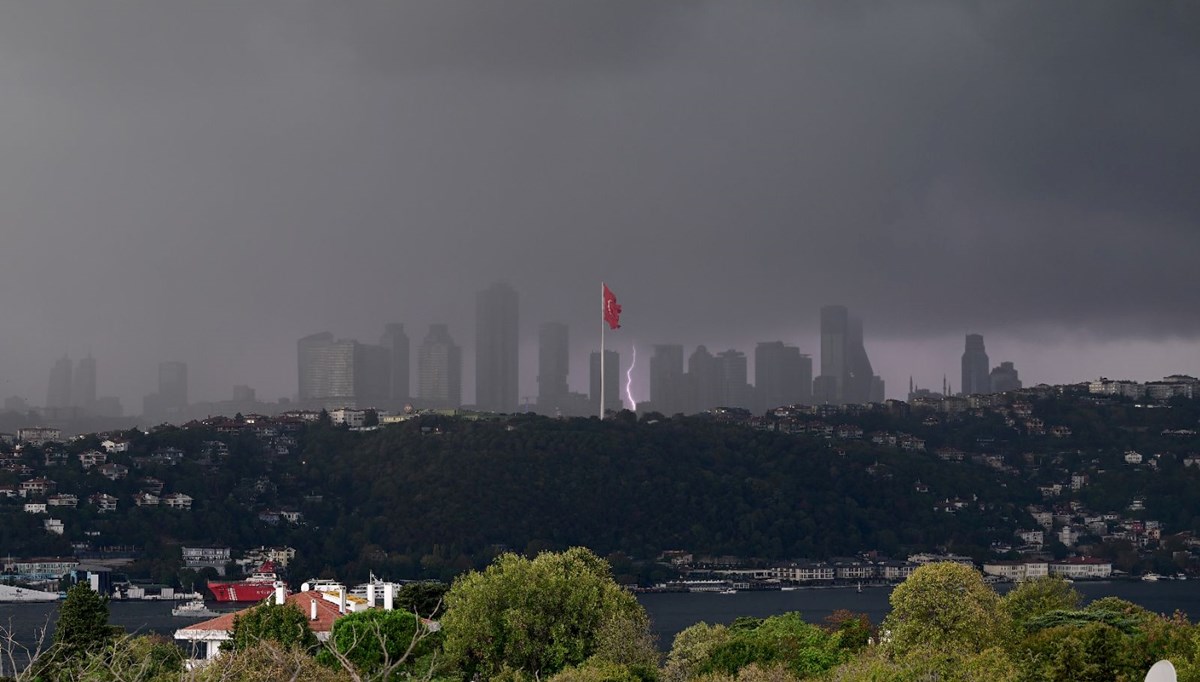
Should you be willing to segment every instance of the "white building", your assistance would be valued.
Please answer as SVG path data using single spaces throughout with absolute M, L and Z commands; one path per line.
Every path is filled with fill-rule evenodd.
M 1048 576 L 1048 565 L 1044 562 L 991 562 L 983 564 L 983 571 L 985 575 L 993 575 L 1014 582 L 1019 582 Z
M 1112 566 L 1111 562 L 1089 557 L 1071 558 L 1049 564 L 1049 575 L 1073 579 L 1106 579 L 1112 576 Z

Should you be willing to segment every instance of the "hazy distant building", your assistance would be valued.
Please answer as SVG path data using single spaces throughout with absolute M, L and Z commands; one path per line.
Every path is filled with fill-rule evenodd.
M 355 399 L 354 404 L 347 406 L 362 408 L 372 407 L 377 408 L 388 408 L 391 404 L 392 369 L 391 362 L 393 349 L 382 345 L 363 344 L 352 340 L 354 349 L 353 364 L 353 382 L 352 393 Z
M 433 324 L 418 350 L 418 397 L 422 407 L 457 408 L 462 405 L 461 396 L 462 370 L 461 349 L 454 343 L 445 324 Z
M 961 391 L 963 395 L 983 394 L 992 392 L 991 381 L 989 371 L 990 364 L 985 349 L 983 336 L 978 334 L 967 334 L 965 340 L 965 349 L 961 359 Z
M 356 407 L 355 382 L 355 340 L 336 340 L 329 331 L 304 337 L 297 342 L 298 380 L 298 397 L 302 407 L 310 409 L 331 409 L 339 407 Z
M 748 382 L 748 365 L 746 355 L 740 351 L 732 349 L 718 353 L 715 357 L 719 396 L 717 406 L 744 408 L 748 409 L 752 407 L 751 388 Z
M 604 350 L 604 412 L 619 411 L 624 407 L 621 397 L 620 363 L 618 351 Z M 599 414 L 601 387 L 601 372 L 600 351 L 594 351 L 590 354 L 589 365 L 589 399 L 595 414 Z
M 72 404 L 72 361 L 65 354 L 56 361 L 51 370 L 48 383 L 47 396 L 45 406 L 51 410 L 69 408 Z
M 562 411 L 569 392 L 568 380 L 569 370 L 569 334 L 567 325 L 557 322 L 542 324 L 539 333 L 539 346 L 537 382 L 538 386 L 538 396 L 537 400 L 538 412 L 545 414 L 555 414 Z
M 186 362 L 169 361 L 158 363 L 158 392 L 144 395 L 143 404 L 143 415 L 148 419 L 155 421 L 162 421 L 182 419 L 188 406 L 188 372 Z M 105 404 L 103 412 L 111 412 L 114 406 Z
M 849 316 L 847 308 L 838 304 L 821 308 L 821 375 L 814 383 L 814 400 L 836 404 L 875 402 L 874 398 L 882 399 L 880 392 L 883 380 L 875 375 L 864 345 L 862 320 Z
M 848 382 L 848 371 L 846 354 L 848 326 L 848 311 L 843 305 L 823 306 L 820 312 L 820 325 L 821 355 L 820 360 L 821 372 L 818 380 L 814 386 L 814 394 L 819 395 L 823 402 L 838 404 L 844 402 L 845 387 Z
M 1018 372 L 1015 368 L 1014 363 L 1006 361 L 993 369 L 990 374 L 991 391 L 997 393 L 1017 390 L 1022 388 L 1022 383 L 1019 378 Z
M 797 347 L 787 345 L 780 341 L 758 343 L 755 350 L 755 411 L 760 413 L 783 405 L 808 404 L 812 402 L 812 359 L 807 355 L 801 354 Z
M 158 393 L 163 407 L 169 411 L 183 411 L 188 406 L 188 368 L 186 363 L 177 361 L 168 361 L 159 363 L 158 370 Z
M 236 403 L 256 403 L 256 391 L 252 387 L 245 385 L 234 385 L 232 392 L 232 401 Z
M 680 345 L 667 344 L 654 346 L 654 353 L 650 360 L 650 408 L 667 416 L 683 412 L 688 408 L 685 402 L 686 389 L 685 384 L 683 347 Z
M 518 357 L 519 353 L 518 314 L 518 295 L 508 283 L 497 283 L 478 294 L 476 313 L 476 405 L 481 410 L 497 412 L 517 412 L 519 401 Z
M 723 398 L 721 379 L 715 357 L 707 349 L 704 345 L 699 345 L 688 358 L 686 382 L 685 412 L 689 414 L 698 413 L 719 406 Z
M 410 341 L 404 330 L 404 325 L 399 323 L 390 323 L 385 326 L 385 331 L 379 344 L 386 349 L 389 355 L 389 364 L 390 374 L 387 391 L 389 407 L 393 409 L 401 408 L 410 401 L 411 392 L 410 363 Z
M 297 342 L 298 398 L 302 407 L 307 409 L 366 408 L 394 408 L 403 404 L 407 398 L 407 391 L 397 400 L 393 387 L 397 381 L 403 382 L 407 374 L 407 355 L 408 341 L 399 325 L 387 325 L 381 345 L 364 344 L 352 339 L 335 339 L 331 333 L 324 332 L 304 337 Z M 398 359 L 404 365 L 398 377 L 394 369 L 393 359 Z
M 71 402 L 72 406 L 81 410 L 86 413 L 91 412 L 95 405 L 97 394 L 97 376 L 95 359 L 90 355 L 78 361 L 72 376 Z

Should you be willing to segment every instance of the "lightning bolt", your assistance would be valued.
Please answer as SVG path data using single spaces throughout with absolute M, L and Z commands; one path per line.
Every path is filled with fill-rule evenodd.
M 627 380 L 625 390 L 632 411 L 636 412 L 637 404 L 632 395 L 631 388 L 632 379 L 631 375 L 633 370 L 636 365 L 636 360 L 637 356 L 636 351 L 636 345 L 632 345 L 632 361 L 627 370 L 626 377 Z

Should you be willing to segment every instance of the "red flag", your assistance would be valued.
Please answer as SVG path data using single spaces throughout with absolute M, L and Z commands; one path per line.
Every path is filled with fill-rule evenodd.
M 608 323 L 611 329 L 616 329 L 620 327 L 619 318 L 623 308 L 618 304 L 615 296 L 605 283 L 603 286 L 603 320 Z

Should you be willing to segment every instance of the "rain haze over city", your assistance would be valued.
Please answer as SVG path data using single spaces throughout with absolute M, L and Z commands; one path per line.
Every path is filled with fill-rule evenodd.
M 622 380 L 637 344 L 631 395 L 648 398 L 648 359 L 655 343 L 753 355 L 758 341 L 784 341 L 821 364 L 821 308 L 843 304 L 862 324 L 863 342 L 890 398 L 906 398 L 909 380 L 941 391 L 945 375 L 956 391 L 965 334 L 982 334 L 993 365 L 1013 361 L 1026 385 L 1200 373 L 1200 279 L 1200 3 L 985 2 L 452 2 L 88 2 L 44 0 L 0 5 L 0 304 L 5 319 L 0 354 L 0 395 L 42 406 L 55 360 L 95 358 L 95 392 L 119 398 L 127 416 L 141 413 L 144 395 L 162 388 L 163 362 L 187 363 L 188 400 L 227 400 L 234 385 L 252 387 L 259 400 L 296 399 L 298 339 L 322 332 L 375 344 L 389 323 L 402 323 L 413 348 L 410 396 L 417 392 L 417 349 L 433 324 L 443 323 L 462 351 L 462 401 L 475 402 L 477 296 L 499 281 L 516 292 L 520 397 L 538 396 L 539 333 L 546 322 L 569 328 L 570 390 L 587 392 L 589 353 L 599 348 L 602 280 L 622 302 L 621 329 L 606 331 L 606 346 L 620 354 Z

